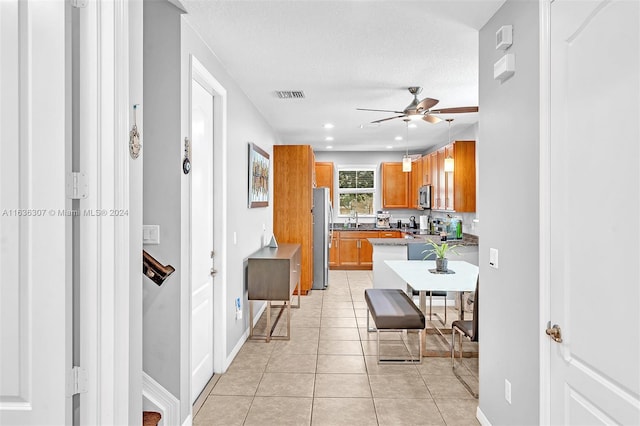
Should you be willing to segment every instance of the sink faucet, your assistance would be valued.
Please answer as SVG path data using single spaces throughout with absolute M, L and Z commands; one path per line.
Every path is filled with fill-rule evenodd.
M 358 216 L 358 212 L 356 210 L 355 215 L 355 228 L 357 229 L 359 226 Z

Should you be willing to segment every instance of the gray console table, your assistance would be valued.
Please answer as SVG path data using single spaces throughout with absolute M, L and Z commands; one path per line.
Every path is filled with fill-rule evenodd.
M 297 304 L 292 307 L 300 307 L 300 269 L 301 265 L 300 244 L 294 244 L 280 243 L 278 248 L 265 247 L 257 251 L 248 257 L 248 297 L 250 308 L 250 339 L 264 339 L 268 343 L 271 339 L 290 340 L 290 322 L 291 296 L 294 290 L 297 289 Z M 266 301 L 267 322 L 265 335 L 255 335 L 253 328 L 253 301 Z M 287 312 L 287 331 L 286 336 L 274 336 L 273 332 L 285 308 Z M 279 314 L 271 326 L 271 301 L 278 301 L 283 302 Z

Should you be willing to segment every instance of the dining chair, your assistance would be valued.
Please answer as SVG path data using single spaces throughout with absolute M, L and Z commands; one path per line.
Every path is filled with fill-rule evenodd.
M 447 291 L 431 291 L 428 293 L 429 297 L 429 317 L 430 319 L 435 315 L 444 326 L 447 322 Z M 431 253 L 425 258 L 424 250 L 428 248 L 427 244 L 423 243 L 407 243 L 407 260 L 435 260 L 436 256 L 435 253 Z M 437 313 L 433 313 L 432 309 L 433 297 L 443 297 L 444 303 L 444 319 L 440 318 Z M 414 290 L 413 295 L 419 294 Z
M 479 312 L 479 277 L 478 279 L 473 299 L 473 311 L 472 320 L 457 320 L 452 323 L 452 334 L 451 349 L 452 369 L 454 374 L 458 379 L 475 398 L 478 399 L 478 393 L 474 391 L 467 382 L 458 372 L 455 358 L 456 334 L 458 334 L 459 352 L 460 364 L 462 361 L 463 350 L 462 345 L 462 337 L 464 337 L 471 342 L 478 342 L 478 330 L 479 322 L 478 318 Z

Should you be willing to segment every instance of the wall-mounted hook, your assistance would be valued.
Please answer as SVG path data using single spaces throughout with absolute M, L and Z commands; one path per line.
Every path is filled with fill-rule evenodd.
M 136 111 L 139 104 L 134 104 L 133 107 L 134 119 L 134 123 L 130 132 L 129 147 L 130 155 L 132 159 L 137 159 L 140 153 L 142 145 L 140 141 L 140 137 L 137 126 L 137 120 Z

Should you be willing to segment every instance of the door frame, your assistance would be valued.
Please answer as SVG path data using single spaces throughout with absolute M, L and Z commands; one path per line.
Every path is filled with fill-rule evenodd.
M 213 133 L 213 227 L 214 241 L 213 248 L 216 254 L 213 266 L 218 272 L 213 278 L 213 319 L 214 323 L 213 362 L 214 373 L 219 374 L 224 372 L 225 368 L 227 337 L 226 325 L 227 275 L 226 269 L 227 257 L 226 253 L 227 237 L 227 91 L 224 87 L 193 54 L 189 54 L 188 91 L 188 98 L 185 103 L 186 115 L 183 126 L 190 139 L 191 116 L 190 112 L 191 94 L 191 82 L 194 78 L 206 84 L 213 95 L 214 104 Z M 181 281 L 191 283 L 191 260 L 190 255 L 191 245 L 190 178 L 183 179 L 182 194 L 182 216 L 190 219 L 182 221 L 182 233 L 185 237 L 182 244 L 182 274 Z M 183 286 L 182 309 L 184 322 L 187 326 L 182 330 L 181 337 L 183 354 L 186 364 L 183 371 L 188 371 L 188 392 L 184 395 L 191 395 L 191 285 Z
M 133 107 L 130 96 L 130 78 L 139 83 L 142 68 L 131 71 L 130 64 L 138 66 L 141 59 L 129 57 L 130 41 L 140 45 L 139 30 L 130 38 L 130 24 L 141 24 L 140 12 L 129 20 L 129 2 L 125 0 L 95 0 L 80 8 L 80 63 L 79 70 L 81 139 L 80 170 L 87 177 L 88 196 L 80 201 L 80 278 L 83 291 L 80 296 L 80 365 L 86 373 L 86 390 L 80 393 L 80 424 L 132 424 L 141 421 L 141 390 L 142 373 L 140 360 L 131 358 L 141 356 L 141 306 L 135 304 L 140 302 L 141 289 L 132 289 L 134 283 L 129 282 L 132 268 L 140 272 L 140 265 L 131 264 L 130 240 L 141 230 L 142 214 L 141 209 L 130 210 L 130 182 L 141 184 L 139 170 L 132 181 L 130 177 L 132 167 L 129 152 L 129 127 L 131 123 Z M 127 213 L 109 215 L 109 210 Z M 137 260 L 141 254 L 132 254 Z
M 539 150 L 539 322 L 539 416 L 540 424 L 549 424 L 550 420 L 551 392 L 551 378 L 550 374 L 551 354 L 550 340 L 544 331 L 550 318 L 550 310 L 551 278 L 550 274 L 551 222 L 550 200 L 551 184 L 550 174 L 551 168 L 550 139 L 550 99 L 551 79 L 550 58 L 551 53 L 550 42 L 550 26 L 551 0 L 541 0 L 539 4 L 539 31 L 540 53 L 539 57 L 540 83 L 539 121 L 540 127 Z

